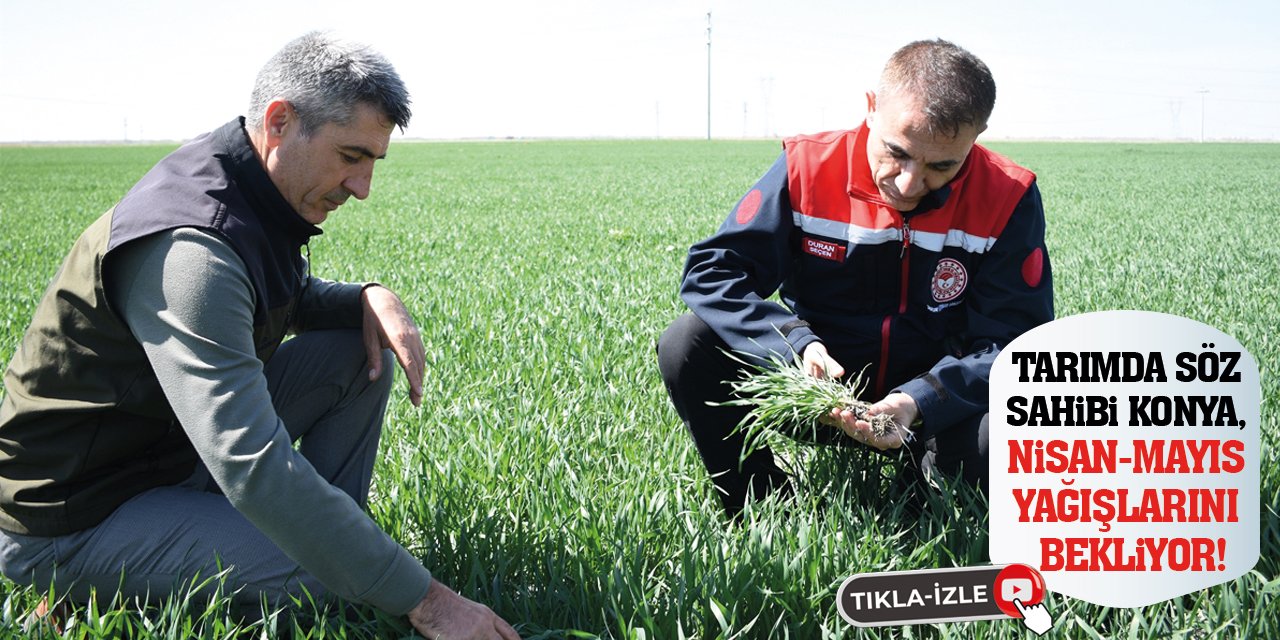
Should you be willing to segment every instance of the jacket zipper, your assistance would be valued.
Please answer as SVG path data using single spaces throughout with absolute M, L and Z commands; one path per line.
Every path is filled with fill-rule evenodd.
M 908 294 L 910 232 L 909 222 L 904 216 L 902 228 L 902 244 L 900 250 L 901 273 L 900 288 L 900 297 L 897 315 L 903 315 L 907 309 Z M 876 398 L 884 397 L 886 390 L 887 365 L 889 352 L 891 322 L 894 316 L 893 314 L 887 314 L 882 321 L 881 336 L 882 340 L 879 364 L 876 383 Z

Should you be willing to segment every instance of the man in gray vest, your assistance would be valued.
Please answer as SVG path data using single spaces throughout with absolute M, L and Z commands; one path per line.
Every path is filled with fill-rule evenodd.
M 42 300 L 4 377 L 6 392 L 0 410 L 0 571 L 16 583 L 57 588 L 83 602 L 92 590 L 135 598 L 182 591 L 225 570 L 224 590 L 245 602 L 287 604 L 289 596 L 339 597 L 405 616 L 425 637 L 517 638 L 515 631 L 488 608 L 450 591 L 363 512 L 396 360 L 407 376 L 412 404 L 421 403 L 425 352 L 417 327 L 397 295 L 376 284 L 336 283 L 312 276 L 301 251 L 324 220 L 350 197 L 368 197 L 375 161 L 385 157 L 393 128 L 406 126 L 410 113 L 406 86 L 383 56 L 367 48 L 313 32 L 290 43 L 261 69 L 247 115 L 194 140 L 165 158 L 77 240 Z

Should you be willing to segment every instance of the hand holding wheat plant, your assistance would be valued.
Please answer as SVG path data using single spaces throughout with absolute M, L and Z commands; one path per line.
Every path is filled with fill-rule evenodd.
M 821 424 L 840 428 L 858 441 L 881 450 L 901 447 L 911 434 L 893 418 L 893 413 L 909 413 L 915 406 L 905 407 L 899 405 L 904 394 L 892 394 L 872 412 L 873 405 L 858 399 L 865 386 L 860 375 L 853 376 L 845 383 L 831 377 L 844 372 L 842 368 L 836 371 L 827 366 L 820 372 L 829 375 L 812 375 L 813 362 L 839 364 L 827 357 L 813 358 L 807 363 L 799 358 L 790 363 L 775 357 L 765 364 L 752 364 L 736 358 L 747 365 L 743 378 L 730 383 L 737 398 L 724 404 L 731 406 L 747 406 L 752 408 L 740 426 L 747 434 L 750 443 L 764 430 L 783 431 L 799 426 Z
M 898 449 L 914 437 L 914 433 L 908 428 L 901 426 L 913 424 L 918 416 L 918 409 L 913 399 L 904 393 L 894 392 L 878 402 L 868 404 L 865 410 L 844 409 L 834 410 L 829 420 L 820 420 L 825 424 L 829 424 L 839 427 L 851 437 L 879 450 Z M 879 428 L 880 423 L 886 428 Z

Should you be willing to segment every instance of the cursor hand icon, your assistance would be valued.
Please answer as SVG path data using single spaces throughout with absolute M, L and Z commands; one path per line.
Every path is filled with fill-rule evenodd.
M 1052 616 L 1043 603 L 1027 606 L 1023 605 L 1020 599 L 1015 598 L 1012 601 L 1021 615 L 1024 625 L 1030 630 L 1039 635 L 1043 635 L 1053 624 Z

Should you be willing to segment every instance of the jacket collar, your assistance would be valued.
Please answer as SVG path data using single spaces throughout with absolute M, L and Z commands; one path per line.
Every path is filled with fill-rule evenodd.
M 271 180 L 253 147 L 242 117 L 238 117 L 213 132 L 217 154 L 227 171 L 236 181 L 253 209 L 265 223 L 277 228 L 304 245 L 310 238 L 322 234 L 321 229 L 302 218 L 286 200 Z

